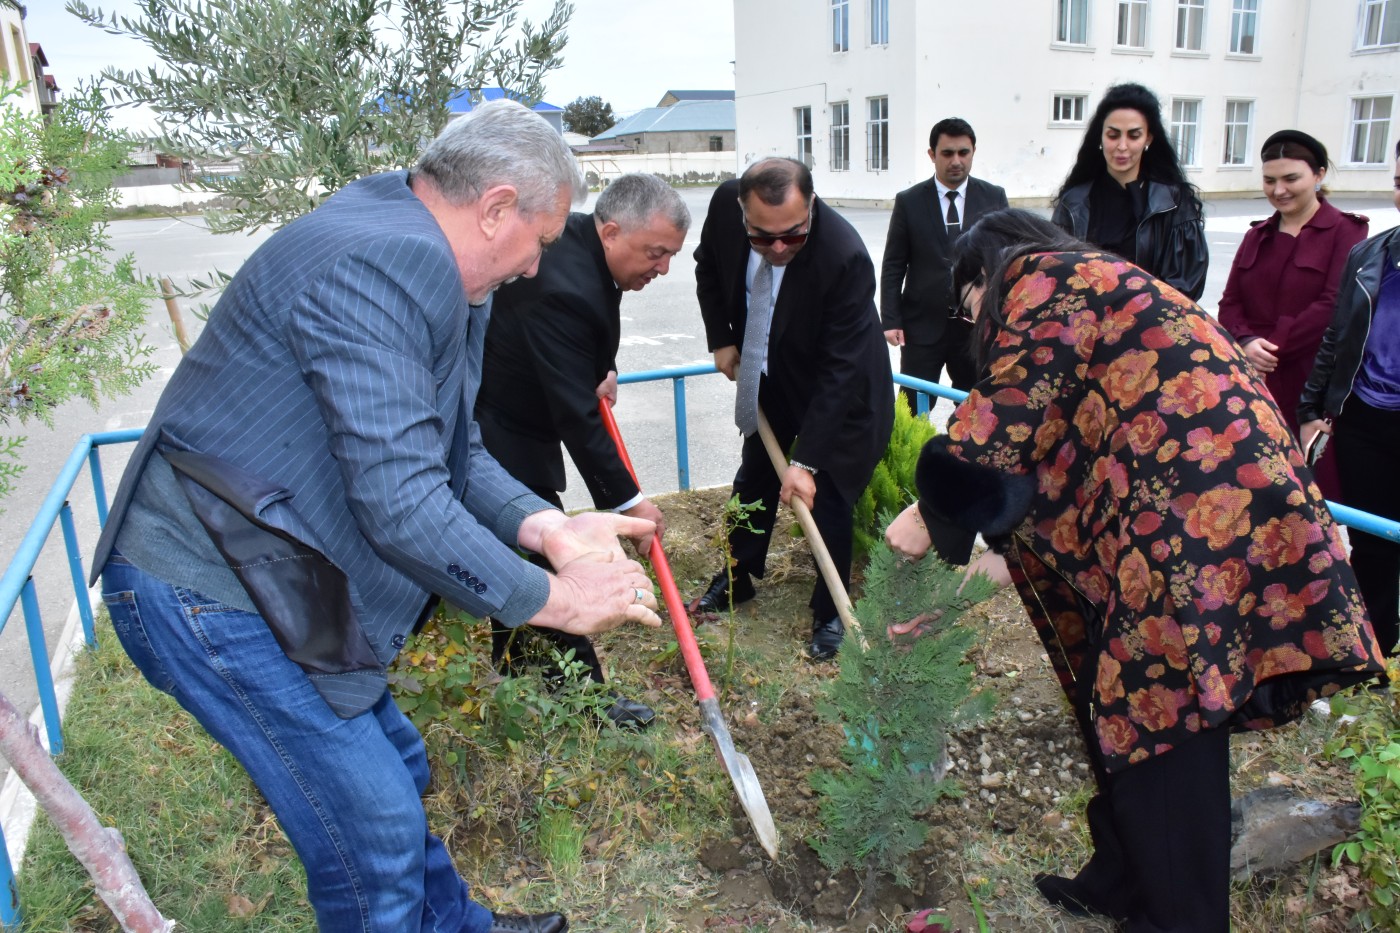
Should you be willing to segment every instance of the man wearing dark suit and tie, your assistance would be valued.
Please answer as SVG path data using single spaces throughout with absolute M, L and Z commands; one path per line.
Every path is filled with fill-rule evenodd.
M 734 528 L 728 537 L 735 565 L 732 586 L 723 567 L 691 609 L 698 612 L 721 612 L 756 595 L 751 577 L 762 577 L 778 499 L 799 498 L 809 507 L 846 587 L 852 558 L 852 510 L 889 441 L 893 419 L 891 372 L 875 305 L 873 264 L 859 235 L 846 220 L 814 195 L 810 171 L 797 160 L 768 157 L 747 168 L 740 179 L 722 184 L 713 196 L 695 256 L 698 298 L 709 344 L 718 369 L 737 383 L 736 422 L 744 436 L 740 465 L 732 488 L 742 502 L 763 501 L 765 508 L 750 515 L 754 530 Z M 808 654 L 814 661 L 834 658 L 844 633 L 833 596 L 819 576 L 810 603 L 813 615 Z M 780 445 L 793 456 L 780 483 L 756 430 L 756 403 L 762 405 Z
M 954 388 L 969 390 L 976 380 L 975 365 L 968 345 L 972 323 L 958 316 L 952 281 L 953 241 L 983 215 L 1009 206 L 1004 189 L 971 176 L 977 136 L 965 120 L 949 117 L 933 125 L 928 155 L 934 166 L 934 176 L 897 194 L 891 217 L 882 264 L 880 305 L 885 337 L 889 344 L 900 348 L 900 373 L 937 383 L 945 366 Z M 917 410 L 917 393 L 904 388 L 912 412 Z
M 648 519 L 664 531 L 663 513 L 641 494 L 603 426 L 597 406 L 599 397 L 616 398 L 616 356 L 620 339 L 620 302 L 624 291 L 638 291 L 669 270 L 670 259 L 682 248 L 691 217 L 679 194 L 654 174 L 627 174 L 615 180 L 600 194 L 592 214 L 574 213 L 568 218 L 562 235 L 541 260 L 538 275 L 511 283 L 497 291 L 485 345 L 483 379 L 475 410 L 484 445 L 502 467 L 545 500 L 559 507 L 566 482 L 561 441 L 581 475 L 597 508 Z M 588 637 L 540 628 L 538 633 L 588 666 L 593 681 L 604 683 L 603 668 Z M 493 622 L 493 661 L 508 668 L 530 653 L 525 627 L 514 629 Z M 616 696 L 606 715 L 618 725 L 645 727 L 654 717 L 653 711 L 638 701 Z
M 617 545 L 618 532 L 649 545 L 652 522 L 597 512 L 568 518 L 513 479 L 485 452 L 471 417 L 493 290 L 510 279 L 535 273 L 543 247 L 561 235 L 570 204 L 586 193 L 576 162 L 556 131 L 518 103 L 499 100 L 448 126 L 426 148 L 414 169 L 359 179 L 275 234 L 246 261 L 213 310 L 203 333 L 175 371 L 126 470 L 94 559 L 117 636 L 149 682 L 176 698 L 250 773 L 301 858 L 318 927 L 327 931 L 439 931 L 455 933 L 562 933 L 569 925 L 561 914 L 499 916 L 472 900 L 441 841 L 429 832 L 421 798 L 430 777 L 422 739 L 387 691 L 386 668 L 439 595 L 475 615 L 589 635 L 629 621 L 660 626 L 647 576 Z M 520 558 L 516 547 L 548 557 L 553 574 Z

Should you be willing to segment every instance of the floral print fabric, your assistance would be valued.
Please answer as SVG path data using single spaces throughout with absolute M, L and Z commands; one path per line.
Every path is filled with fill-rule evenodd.
M 1184 295 L 1119 258 L 1097 252 L 1025 256 L 1010 267 L 1004 301 L 1005 328 L 995 332 L 988 371 L 949 421 L 949 452 L 967 461 L 1037 478 L 1037 490 L 1027 515 L 1005 545 L 1013 577 L 1071 701 L 1083 678 L 1103 760 L 1110 773 L 1170 749 L 1204 728 L 1263 728 L 1297 717 L 1308 701 L 1379 672 L 1378 650 L 1336 527 L 1277 407 L 1231 337 Z

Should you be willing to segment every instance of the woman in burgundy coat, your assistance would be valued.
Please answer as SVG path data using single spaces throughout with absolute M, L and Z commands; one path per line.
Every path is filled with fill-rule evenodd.
M 1254 223 L 1237 251 L 1219 307 L 1218 320 L 1242 346 L 1251 364 L 1261 374 L 1296 438 L 1299 430 L 1296 410 L 1323 335 L 1331 319 L 1343 265 L 1351 248 L 1368 236 L 1367 218 L 1337 210 L 1322 194 L 1328 162 L 1326 148 L 1314 138 L 1297 130 L 1282 130 L 1269 137 L 1261 151 L 1264 192 L 1276 210 L 1272 217 Z M 1329 452 L 1314 468 L 1316 478 L 1326 497 L 1336 499 L 1340 494 L 1335 465 Z

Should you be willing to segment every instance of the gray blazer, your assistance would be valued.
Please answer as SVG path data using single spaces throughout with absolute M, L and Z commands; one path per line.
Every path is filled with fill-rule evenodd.
M 450 244 L 401 171 L 362 179 L 274 235 L 246 262 L 215 307 L 204 332 L 176 370 L 131 460 L 93 560 L 98 573 L 115 547 L 136 566 L 168 582 L 260 613 L 337 713 L 348 717 L 370 707 L 385 690 L 385 669 L 436 593 L 469 612 L 517 626 L 539 612 L 548 597 L 548 576 L 512 551 L 523 518 L 549 506 L 504 472 L 483 448 L 471 414 L 480 380 L 483 343 L 491 305 L 469 306 Z

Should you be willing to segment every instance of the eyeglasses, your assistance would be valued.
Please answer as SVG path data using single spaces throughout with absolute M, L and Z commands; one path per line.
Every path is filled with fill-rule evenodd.
M 809 238 L 812 219 L 812 209 L 810 206 L 806 225 L 807 229 L 799 233 L 775 234 L 748 232 L 751 230 L 745 214 L 743 218 L 747 237 L 752 246 L 770 247 L 778 243 L 791 247 L 802 245 Z
M 971 293 L 974 289 L 985 287 L 985 274 L 979 273 L 974 279 L 964 285 L 960 291 L 959 303 L 952 316 L 956 320 L 972 322 L 974 318 L 971 310 L 968 306 L 968 300 Z

